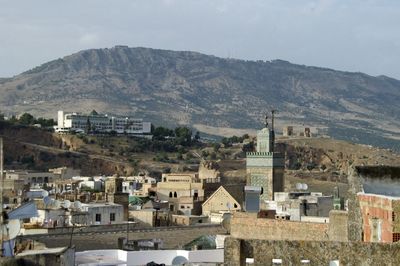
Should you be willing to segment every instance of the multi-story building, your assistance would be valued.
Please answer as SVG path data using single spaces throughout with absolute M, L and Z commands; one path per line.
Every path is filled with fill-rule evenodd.
M 114 131 L 119 134 L 147 135 L 151 133 L 151 122 L 145 122 L 141 119 L 126 117 L 109 116 L 105 114 L 99 114 L 93 110 L 90 114 L 72 113 L 64 113 L 64 111 L 58 111 L 58 121 L 57 126 L 54 127 L 56 132 L 60 133 L 72 131 L 80 132 L 82 133 L 86 132 L 90 132 L 109 133 Z
M 197 173 L 175 173 L 171 174 L 162 174 L 162 182 L 157 182 L 157 196 L 160 200 L 164 200 L 169 202 L 171 211 L 179 211 L 181 206 L 183 206 L 187 203 L 182 203 L 185 196 L 185 202 L 188 202 L 188 198 L 191 198 L 192 202 L 191 206 L 197 206 L 189 209 L 190 211 L 197 210 L 201 213 L 201 203 L 204 199 L 204 189 L 203 184 L 199 178 Z

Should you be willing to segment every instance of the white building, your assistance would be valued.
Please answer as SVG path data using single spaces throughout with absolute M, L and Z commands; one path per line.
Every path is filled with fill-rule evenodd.
M 181 250 L 154 250 L 128 251 L 112 249 L 108 250 L 95 250 L 79 252 L 75 252 L 75 265 L 95 266 L 96 265 L 145 265 L 152 261 L 159 264 L 163 263 L 167 265 L 222 265 L 224 261 L 224 249 L 198 250 L 191 251 Z
M 115 224 L 122 223 L 123 221 L 124 210 L 122 205 L 113 203 L 91 203 L 89 204 L 82 204 L 81 211 L 88 213 L 88 224 L 98 225 L 101 224 Z
M 57 126 L 54 127 L 56 132 L 60 133 L 72 131 L 79 132 L 83 133 L 89 130 L 94 132 L 107 133 L 114 131 L 119 134 L 122 134 L 147 135 L 151 133 L 151 122 L 143 122 L 143 120 L 129 117 L 117 117 L 99 114 L 94 111 L 87 115 L 79 113 L 64 113 L 64 111 L 58 111 L 58 121 Z

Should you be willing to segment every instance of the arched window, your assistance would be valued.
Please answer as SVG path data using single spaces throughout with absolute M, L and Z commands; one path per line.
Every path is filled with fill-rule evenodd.
M 170 198 L 172 198 L 172 192 L 170 192 L 169 195 Z
M 177 192 L 175 190 L 174 194 L 174 198 L 177 198 Z

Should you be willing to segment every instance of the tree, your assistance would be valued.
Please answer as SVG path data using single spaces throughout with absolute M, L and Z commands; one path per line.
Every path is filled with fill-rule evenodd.
M 175 128 L 176 143 L 184 146 L 190 146 L 190 145 L 192 141 L 192 132 L 189 128 L 185 127 L 179 127 Z
M 33 124 L 35 120 L 33 116 L 32 115 L 28 113 L 24 113 L 19 119 L 18 122 L 23 125 L 29 125 Z
M 197 131 L 194 138 L 197 142 L 198 141 L 200 140 L 200 133 L 201 132 Z
M 87 134 L 91 132 L 92 128 L 91 127 L 91 123 L 89 118 L 88 116 L 85 129 L 85 133 Z
M 214 152 L 218 152 L 219 148 L 220 150 L 221 144 L 219 143 L 213 143 L 213 148 Z

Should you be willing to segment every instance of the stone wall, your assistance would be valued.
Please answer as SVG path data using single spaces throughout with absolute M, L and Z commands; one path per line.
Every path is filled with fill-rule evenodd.
M 400 260 L 400 245 L 390 244 L 351 242 L 319 241 L 290 241 L 268 240 L 247 240 L 231 238 L 225 238 L 225 265 L 245 265 L 245 258 L 254 258 L 254 265 L 272 265 L 272 259 L 282 259 L 282 265 L 301 265 L 301 260 L 310 260 L 309 265 L 328 265 L 332 261 L 338 260 L 341 265 L 361 265 L 365 266 L 374 265 L 382 265 L 397 266 Z
M 328 232 L 329 240 L 333 241 L 346 242 L 348 241 L 348 211 L 332 210 L 329 215 L 329 227 Z
M 329 239 L 328 234 L 328 230 L 329 224 L 325 223 L 315 223 L 292 221 L 260 218 L 256 219 L 252 216 L 246 213 L 235 213 L 233 219 L 231 219 L 231 236 L 235 238 L 246 239 L 280 240 L 306 240 L 325 241 Z

